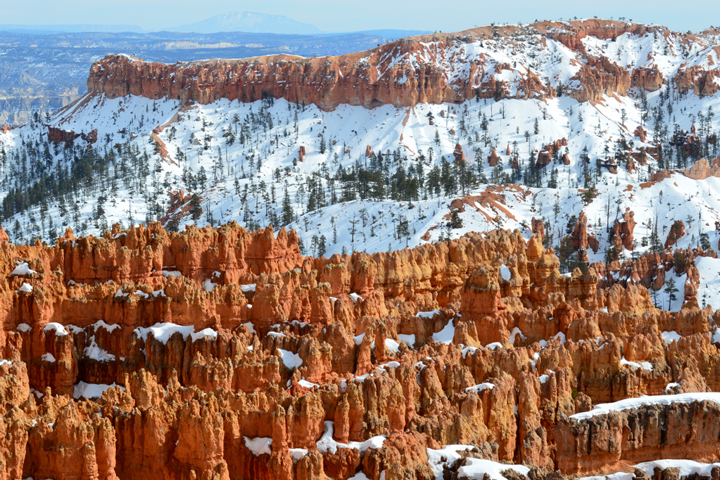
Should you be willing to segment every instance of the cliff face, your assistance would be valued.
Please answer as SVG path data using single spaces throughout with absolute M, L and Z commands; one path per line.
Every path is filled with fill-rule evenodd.
M 690 458 L 711 458 L 719 448 L 716 419 L 713 403 L 626 413 L 580 421 L 567 418 L 601 403 L 667 392 L 694 392 L 720 388 L 720 355 L 710 337 L 711 310 L 689 309 L 672 313 L 653 309 L 647 290 L 636 285 L 601 287 L 594 269 L 562 277 L 558 272 L 559 259 L 534 236 L 527 243 L 519 232 L 498 231 L 396 252 L 315 258 L 300 256 L 295 232 L 266 230 L 250 233 L 235 225 L 170 233 L 152 224 L 106 233 L 105 238 L 75 238 L 70 231 L 53 246 L 14 246 L 5 239 L 0 247 L 0 354 L 0 440 L 1 478 L 77 478 L 348 479 L 360 470 L 369 478 L 434 478 L 427 451 L 451 444 L 475 445 L 463 461 L 448 464 L 449 474 L 474 457 L 528 464 L 566 473 L 604 471 L 619 463 L 681 454 Z M 704 432 L 689 443 L 678 433 L 672 442 L 657 442 L 653 428 L 678 424 Z M 625 432 L 650 415 L 664 420 L 626 447 Z M 581 448 L 599 427 L 608 440 L 587 451 Z M 660 333 L 671 329 L 680 337 L 670 344 Z M 611 447 L 620 435 L 623 448 Z
M 685 44 L 705 41 L 699 37 L 687 38 L 658 27 L 601 20 L 569 22 L 542 22 L 520 27 L 482 27 L 458 33 L 406 38 L 363 52 L 340 56 L 309 59 L 280 55 L 239 60 L 218 60 L 175 64 L 149 63 L 133 57 L 116 55 L 106 57 L 92 66 L 87 84 L 90 93 L 101 93 L 113 98 L 131 94 L 152 99 L 168 98 L 207 104 L 222 98 L 247 102 L 268 98 L 283 98 L 291 102 L 316 105 L 323 110 L 334 110 L 339 104 L 358 105 L 368 108 L 389 104 L 400 108 L 422 103 L 462 102 L 474 98 L 551 98 L 559 92 L 582 101 L 599 101 L 603 95 L 626 94 L 631 87 L 639 86 L 651 91 L 657 90 L 666 80 L 651 55 L 636 66 L 620 65 L 614 59 L 587 48 L 582 40 L 591 37 L 603 40 L 614 39 L 624 34 L 671 37 Z M 678 62 L 678 70 L 671 72 L 680 88 L 702 95 L 711 95 L 715 92 L 717 72 L 709 66 L 684 67 Z M 555 57 L 554 48 L 567 47 L 569 77 L 565 86 L 544 73 L 546 53 Z M 516 61 L 509 65 L 498 52 L 509 48 Z M 522 63 L 527 52 L 532 66 Z M 533 60 L 540 53 L 540 66 Z

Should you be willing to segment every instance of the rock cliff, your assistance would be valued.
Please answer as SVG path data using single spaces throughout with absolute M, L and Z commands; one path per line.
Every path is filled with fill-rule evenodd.
M 586 48 L 583 39 L 593 37 L 604 40 L 616 38 L 624 34 L 675 37 L 682 44 L 701 40 L 697 37 L 675 34 L 661 27 L 614 21 L 590 20 L 567 22 L 539 22 L 522 26 L 488 26 L 451 34 L 437 34 L 401 39 L 367 51 L 335 57 L 309 58 L 281 55 L 235 60 L 217 60 L 172 64 L 152 63 L 124 55 L 110 55 L 92 65 L 87 83 L 89 92 L 106 94 L 110 99 L 131 94 L 153 99 L 168 98 L 207 104 L 222 98 L 247 102 L 268 98 L 282 98 L 302 104 L 314 104 L 324 110 L 333 110 L 340 104 L 359 105 L 368 108 L 389 104 L 398 107 L 408 107 L 420 103 L 458 103 L 475 98 L 551 98 L 558 94 L 570 95 L 580 101 L 599 101 L 603 95 L 626 94 L 634 85 L 654 92 L 667 80 L 650 57 L 637 66 L 620 65 L 613 59 Z M 522 51 L 548 48 L 550 42 L 569 48 L 574 58 L 573 73 L 566 86 L 551 83 L 532 69 L 504 62 L 491 52 L 500 41 Z M 717 71 L 708 66 L 683 64 L 674 74 L 675 82 L 682 91 L 691 90 L 700 95 L 713 95 L 717 87 Z
M 669 393 L 703 392 L 720 388 L 720 354 L 711 337 L 716 313 L 690 305 L 679 313 L 656 310 L 641 284 L 607 285 L 597 272 L 603 265 L 561 276 L 557 256 L 534 236 L 527 242 L 519 232 L 496 231 L 389 253 L 302 257 L 295 232 L 264 230 L 250 233 L 234 224 L 169 233 L 155 223 L 123 230 L 116 226 L 101 238 L 76 238 L 70 230 L 52 246 L 0 244 L 0 390 L 0 478 L 182 479 L 348 479 L 361 471 L 369 478 L 434 478 L 429 452 L 451 444 L 468 445 L 464 459 L 446 467 L 451 475 L 474 458 L 527 464 L 563 473 L 605 473 L 624 462 L 675 454 L 698 459 L 716 458 L 719 449 L 716 404 L 706 402 L 636 408 L 579 420 L 571 417 L 601 403 Z M 683 427 L 665 440 L 664 428 Z

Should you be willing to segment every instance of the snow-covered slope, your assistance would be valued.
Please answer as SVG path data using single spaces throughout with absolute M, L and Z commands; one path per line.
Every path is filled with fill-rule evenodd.
M 51 118 L 47 125 L 57 131 L 98 132 L 91 149 L 81 137 L 69 149 L 48 142 L 48 127 L 35 123 L 0 134 L 5 160 L 1 162 L 4 226 L 14 241 L 48 240 L 69 226 L 79 233 L 99 234 L 112 223 L 163 220 L 168 227 L 235 221 L 252 229 L 272 224 L 298 230 L 307 254 L 330 254 L 355 250 L 371 252 L 390 250 L 497 228 L 519 228 L 528 239 L 533 218 L 545 220 L 549 245 L 558 246 L 582 210 L 588 217 L 588 231 L 599 240 L 598 252 L 589 251 L 589 261 L 602 261 L 611 244 L 608 228 L 628 210 L 635 212 L 635 249 L 620 252 L 626 259 L 650 250 L 654 224 L 662 243 L 674 221 L 684 220 L 688 233 L 677 242 L 677 249 L 698 246 L 703 238 L 715 249 L 720 238 L 714 226 L 720 219 L 720 178 L 692 179 L 678 172 L 656 183 L 648 180 L 659 168 L 684 169 L 700 156 L 716 157 L 720 95 L 706 96 L 680 92 L 672 81 L 651 93 L 635 86 L 625 95 L 604 95 L 596 102 L 581 102 L 566 95 L 542 99 L 477 99 L 458 104 L 420 104 L 402 109 L 387 105 L 371 109 L 341 104 L 330 112 L 280 99 L 244 103 L 223 99 L 204 105 L 130 96 L 113 99 L 91 94 Z M 588 35 L 581 40 L 586 50 L 622 65 L 656 66 L 667 79 L 690 62 L 712 70 L 717 55 L 711 34 L 689 43 L 676 36 L 647 33 L 604 40 Z M 447 76 L 460 75 L 472 59 L 491 56 L 499 63 L 522 64 L 550 83 L 569 89 L 579 68 L 575 52 L 557 42 L 497 42 L 458 45 L 457 51 L 445 56 Z M 699 264 L 701 283 L 699 298 L 720 307 L 717 289 L 717 260 L 703 257 Z M 672 141 L 674 131 L 698 130 L 700 154 Z M 534 168 L 539 150 L 561 139 L 567 140 L 547 166 Z M 52 181 L 74 175 L 82 179 L 52 188 Z M 683 299 L 671 302 L 660 294 L 658 302 L 677 310 Z M 500 162 L 492 168 L 487 161 L 495 148 Z M 635 135 L 641 125 L 649 132 L 645 141 Z M 466 162 L 456 162 L 457 144 L 462 148 Z M 503 69 L 501 75 L 517 74 L 519 69 Z M 624 163 L 634 155 L 634 170 Z M 172 193 L 181 190 L 186 194 L 182 200 Z M 35 183 L 45 175 L 43 187 Z

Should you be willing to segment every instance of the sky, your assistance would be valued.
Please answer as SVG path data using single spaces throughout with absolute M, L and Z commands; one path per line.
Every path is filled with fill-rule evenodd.
M 661 24 L 677 31 L 700 31 L 720 22 L 717 0 L 605 0 L 601 1 L 575 0 L 491 0 L 278 0 L 251 1 L 209 0 L 62 0 L 0 0 L 3 24 L 45 25 L 60 24 L 115 24 L 136 25 L 147 30 L 160 30 L 200 21 L 215 15 L 230 12 L 248 11 L 287 16 L 295 20 L 312 24 L 327 32 L 340 32 L 379 29 L 412 29 L 449 32 L 495 23 L 511 23 L 591 17 L 632 19 L 637 22 Z

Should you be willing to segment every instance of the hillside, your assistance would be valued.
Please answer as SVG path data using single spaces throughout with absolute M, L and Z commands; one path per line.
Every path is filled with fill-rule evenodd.
M 316 58 L 287 54 L 242 59 L 163 63 L 120 54 L 102 57 L 89 69 L 87 95 L 47 116 L 34 115 L 27 124 L 0 132 L 0 479 L 111 480 L 718 480 L 720 472 L 720 376 L 720 156 L 718 150 L 720 35 L 715 30 L 685 35 L 658 26 L 594 20 L 476 28 L 467 32 L 410 37 L 359 52 Z
M 0 135 L 5 153 L 3 223 L 14 241 L 51 240 L 71 225 L 78 233 L 99 235 L 113 223 L 161 220 L 171 230 L 193 223 L 218 225 L 232 220 L 251 229 L 271 225 L 297 229 L 304 252 L 324 256 L 345 251 L 387 251 L 501 227 L 519 229 L 526 238 L 543 223 L 546 244 L 560 253 L 564 273 L 590 262 L 605 261 L 616 280 L 627 281 L 633 270 L 621 264 L 646 254 L 641 281 L 655 284 L 657 304 L 677 311 L 684 297 L 661 290 L 667 270 L 679 286 L 696 282 L 698 302 L 720 305 L 713 268 L 699 268 L 699 281 L 688 282 L 686 267 L 660 258 L 665 245 L 688 250 L 690 264 L 699 255 L 711 263 L 718 244 L 718 168 L 713 162 L 682 174 L 700 159 L 717 157 L 717 33 L 677 34 L 661 27 L 597 20 L 508 27 L 485 27 L 455 34 L 414 37 L 346 56 L 309 59 L 285 56 L 229 61 L 218 60 L 167 65 L 124 56 L 108 56 L 91 68 L 87 96 L 52 116 Z

